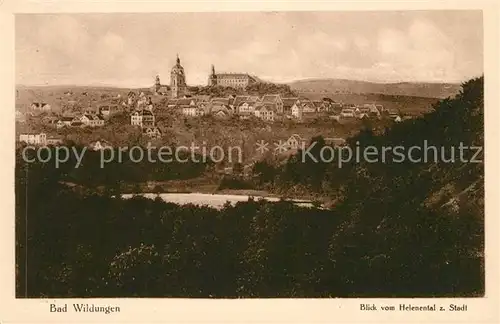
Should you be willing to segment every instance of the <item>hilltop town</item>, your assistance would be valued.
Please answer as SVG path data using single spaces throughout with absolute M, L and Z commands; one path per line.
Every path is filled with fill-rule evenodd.
M 186 75 L 178 55 L 171 70 L 169 86 L 162 83 L 157 75 L 151 88 L 135 89 L 125 89 L 98 87 L 18 88 L 16 95 L 16 116 L 18 141 L 39 145 L 54 145 L 69 140 L 98 149 L 104 145 L 110 146 L 145 143 L 151 141 L 180 143 L 202 137 L 212 143 L 223 141 L 248 142 L 255 141 L 257 133 L 269 139 L 287 139 L 293 134 L 300 134 L 305 141 L 318 134 L 343 138 L 354 135 L 368 122 L 375 128 L 383 129 L 392 123 L 396 123 L 419 116 L 429 108 L 435 99 L 425 98 L 369 94 L 349 96 L 334 89 L 329 93 L 317 93 L 294 91 L 286 84 L 275 84 L 262 81 L 259 77 L 246 73 L 217 73 L 213 64 L 207 78 L 207 86 L 187 86 Z M 250 159 L 254 152 L 249 148 L 247 152 Z M 408 108 L 408 102 L 412 102 L 412 106 Z

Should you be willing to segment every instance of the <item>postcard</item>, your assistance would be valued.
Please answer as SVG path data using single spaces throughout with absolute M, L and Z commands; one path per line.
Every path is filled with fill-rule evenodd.
M 2 195 L 2 279 L 0 323 L 203 322 L 301 323 L 330 322 L 498 322 L 498 207 L 495 135 L 498 116 L 498 5 L 492 2 L 444 2 L 413 4 L 401 2 L 332 3 L 125 3 L 17 2 L 4 0 L 0 7 L 2 86 L 3 122 Z

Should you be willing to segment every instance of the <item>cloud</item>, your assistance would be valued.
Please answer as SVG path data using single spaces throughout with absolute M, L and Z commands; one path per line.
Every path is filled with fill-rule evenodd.
M 391 29 L 385 28 L 380 31 L 378 39 L 378 49 L 381 54 L 393 55 L 396 54 L 403 54 L 403 52 L 408 50 L 408 45 L 409 43 L 404 33 L 398 30 Z
M 83 48 L 87 48 L 91 39 L 84 25 L 80 24 L 77 19 L 69 16 L 55 16 L 47 19 L 47 23 L 39 25 L 37 41 L 40 47 L 49 48 L 60 53 L 61 54 L 74 57 L 80 57 L 80 50 Z
M 16 71 L 19 82 L 36 84 L 50 82 L 97 83 L 101 80 L 131 83 L 147 80 L 151 85 L 155 74 L 159 73 L 163 83 L 168 83 L 170 70 L 175 61 L 175 54 L 179 53 L 190 84 L 205 84 L 212 63 L 219 72 L 248 72 L 272 81 L 281 81 L 305 78 L 323 77 L 386 81 L 419 81 L 462 80 L 482 72 L 482 47 L 481 14 L 450 12 L 365 13 L 361 12 L 343 13 L 237 13 L 134 14 L 22 15 L 16 16 Z M 461 22 L 461 17 L 469 17 L 466 27 Z
M 412 21 L 407 30 L 403 31 L 391 29 L 384 29 L 380 31 L 378 39 L 378 47 L 379 55 L 378 64 L 373 67 L 373 71 L 379 71 L 379 75 L 386 75 L 387 78 L 392 78 L 400 80 L 411 78 L 433 81 L 441 80 L 447 76 L 451 78 L 459 78 L 456 72 L 456 63 L 454 55 L 454 47 L 452 41 L 442 33 L 442 31 L 430 22 L 422 19 L 417 19 Z
M 110 56 L 119 55 L 124 52 L 125 48 L 125 46 L 124 41 L 122 37 L 116 34 L 111 32 L 107 32 L 99 41 L 97 45 L 98 48 L 109 53 Z

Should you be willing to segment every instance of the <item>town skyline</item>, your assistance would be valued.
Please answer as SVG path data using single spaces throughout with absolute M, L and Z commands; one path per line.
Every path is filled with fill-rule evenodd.
M 413 12 L 350 12 L 208 13 L 114 14 L 24 14 L 16 16 L 16 84 L 32 86 L 43 85 L 109 86 L 116 87 L 150 87 L 154 82 L 155 75 L 159 75 L 163 84 L 170 84 L 170 72 L 178 53 L 186 73 L 186 83 L 191 86 L 206 85 L 212 63 L 218 72 L 248 73 L 268 82 L 285 83 L 307 79 L 343 79 L 381 83 L 414 82 L 431 82 L 458 83 L 483 74 L 483 40 L 481 11 L 417 11 Z M 366 19 L 373 21 L 372 25 L 365 23 Z M 34 24 L 38 30 L 32 33 Z

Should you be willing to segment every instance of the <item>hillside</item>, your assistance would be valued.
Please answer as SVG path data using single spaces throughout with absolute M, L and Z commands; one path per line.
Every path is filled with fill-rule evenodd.
M 457 94 L 460 89 L 460 84 L 442 83 L 412 83 L 408 82 L 398 83 L 379 83 L 341 79 L 307 79 L 295 81 L 289 84 L 292 90 L 302 93 L 320 93 L 353 94 L 364 94 L 368 93 L 389 95 L 422 97 L 431 98 L 445 98 Z

